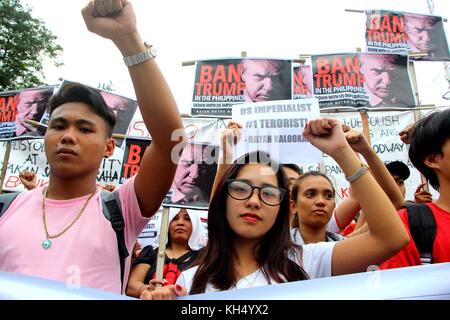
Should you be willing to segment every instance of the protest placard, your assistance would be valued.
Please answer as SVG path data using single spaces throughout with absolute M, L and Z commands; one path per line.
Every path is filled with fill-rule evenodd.
M 42 87 L 4 93 L 0 93 L 0 139 L 4 139 L 18 137 L 26 138 L 27 137 L 43 136 L 45 132 L 45 128 L 40 127 L 36 127 L 27 123 L 26 120 L 32 120 L 39 123 L 44 116 L 48 102 L 54 91 L 55 87 L 53 86 L 48 86 L 46 87 Z
M 313 72 L 313 87 L 314 95 L 319 101 L 320 108 L 334 108 L 344 107 L 357 109 L 364 108 L 413 108 L 415 104 L 415 98 L 409 76 L 408 63 L 408 57 L 403 55 L 391 54 L 357 53 L 347 53 L 345 54 L 335 54 L 312 56 Z
M 312 98 L 313 96 L 312 79 L 312 75 L 311 66 L 303 65 L 294 67 L 293 72 L 293 99 L 299 99 Z
M 122 168 L 119 181 L 121 185 L 122 184 L 137 173 L 140 167 L 141 162 L 146 149 L 151 143 L 151 139 L 141 138 L 125 138 L 125 149 L 123 155 Z
M 222 119 L 212 118 L 184 118 L 182 117 L 185 133 L 189 140 L 193 142 L 203 142 L 213 144 L 217 144 L 220 136 L 220 129 L 223 125 Z M 152 139 L 142 118 L 141 113 L 137 110 L 127 132 L 127 137 L 139 137 Z M 178 139 L 175 135 L 173 138 Z
M 233 106 L 233 119 L 243 125 L 242 136 L 239 142 L 234 149 L 233 154 L 234 159 L 235 159 L 248 152 L 259 150 L 268 152 L 273 157 L 283 163 L 297 163 L 300 161 L 304 163 L 316 163 L 321 161 L 322 153 L 310 144 L 302 135 L 303 130 L 309 120 L 320 116 L 317 100 L 313 99 L 306 99 L 302 100 L 287 100 L 275 102 L 266 102 Z
M 177 168 L 172 185 L 166 198 L 163 203 L 168 204 L 175 204 L 185 208 L 200 209 L 208 208 L 212 188 L 217 167 L 219 152 L 219 146 L 202 143 L 191 143 L 186 145 L 181 152 Z
M 408 157 L 408 146 L 403 143 L 399 137 L 399 132 L 407 125 L 414 122 L 414 115 L 412 111 L 403 112 L 393 111 L 385 112 L 369 112 L 368 115 L 370 139 L 372 147 L 381 159 L 386 163 L 398 160 L 404 162 L 410 170 L 411 174 L 409 178 L 405 181 L 406 191 L 406 199 L 414 200 L 414 192 L 420 182 L 420 174 L 413 166 Z M 331 177 L 335 184 L 336 192 L 338 200 L 348 197 L 349 188 L 349 184 L 346 180 L 341 168 L 331 157 L 324 156 L 324 165 L 325 173 Z M 358 113 L 335 113 L 331 114 L 323 113 L 322 117 L 329 117 L 338 118 L 342 123 L 347 125 L 351 128 L 363 132 L 363 124 L 361 117 Z M 318 170 L 318 166 L 310 165 L 312 166 L 303 166 L 304 171 L 313 170 Z
M 203 143 L 199 143 L 189 142 L 183 149 L 179 150 L 179 159 L 172 159 L 179 162 L 177 168 L 172 184 L 168 193 L 163 202 L 165 204 L 175 204 L 187 208 L 197 209 L 208 208 L 210 194 L 217 169 L 219 150 L 219 146 Z M 120 181 L 121 184 L 134 175 L 139 170 L 143 155 L 146 149 L 150 144 L 152 140 L 140 138 L 127 138 L 123 160 L 123 166 Z M 178 152 L 174 152 L 175 157 Z
M 400 12 L 381 10 L 367 10 L 366 13 L 367 18 L 366 23 L 366 45 L 369 52 L 387 53 L 412 54 L 410 59 L 417 60 L 440 61 L 450 61 L 450 55 L 442 18 L 437 16 L 412 13 Z
M 191 115 L 196 116 L 225 117 L 231 117 L 231 112 L 233 104 L 238 104 L 246 102 L 254 102 L 292 99 L 292 60 L 244 58 L 246 59 L 230 59 L 197 61 L 193 98 L 191 106 Z
M 50 174 L 50 168 L 47 161 L 44 150 L 44 139 L 34 139 L 32 140 L 19 140 L 11 142 L 11 151 L 3 184 L 3 190 L 10 191 L 21 191 L 25 189 L 20 181 L 19 177 L 20 171 L 29 171 L 34 172 L 37 176 L 37 187 L 42 187 L 47 185 Z M 122 166 L 123 149 L 116 147 L 114 153 L 111 157 L 102 159 L 97 176 L 97 184 L 103 186 L 106 184 L 118 184 L 120 173 Z M 6 140 L 0 143 L 0 153 L 1 157 L 0 161 L 1 165 L 3 161 L 3 155 L 6 148 Z

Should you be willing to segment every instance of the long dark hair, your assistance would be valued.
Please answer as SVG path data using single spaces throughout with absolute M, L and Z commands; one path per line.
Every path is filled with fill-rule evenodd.
M 234 232 L 230 227 L 226 218 L 226 205 L 228 196 L 227 179 L 234 179 L 245 165 L 251 163 L 258 163 L 272 167 L 275 171 L 279 187 L 288 190 L 287 178 L 278 164 L 266 153 L 258 151 L 247 154 L 236 160 L 220 181 L 216 192 L 211 200 L 208 215 L 208 242 L 197 262 L 199 266 L 194 278 L 190 294 L 203 293 L 208 283 L 212 284 L 218 290 L 227 290 L 232 288 L 237 282 L 234 265 L 234 255 L 235 249 L 231 240 L 234 236 Z M 254 256 L 256 260 L 263 268 L 263 272 L 269 283 L 271 278 L 278 282 L 287 282 L 308 279 L 306 272 L 294 262 L 290 261 L 289 256 L 297 253 L 301 254 L 302 247 L 295 247 L 290 238 L 289 223 L 289 198 L 286 194 L 281 202 L 277 217 L 274 224 L 255 248 Z M 300 250 L 293 250 L 299 248 Z

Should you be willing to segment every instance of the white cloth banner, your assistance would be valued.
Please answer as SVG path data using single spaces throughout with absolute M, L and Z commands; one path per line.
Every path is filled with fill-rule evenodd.
M 10 191 L 23 191 L 24 187 L 19 178 L 20 172 L 26 170 L 36 173 L 37 177 L 37 187 L 41 187 L 47 185 L 50 173 L 50 169 L 44 151 L 44 139 L 37 139 L 35 140 L 23 140 L 11 141 L 11 151 L 3 184 L 3 190 Z M 122 164 L 123 150 L 117 146 L 112 157 L 102 160 L 97 177 L 97 184 L 102 186 L 106 184 L 118 184 Z M 3 164 L 4 157 L 7 142 L 3 141 L 0 144 L 0 163 Z
M 216 144 L 220 141 L 220 130 L 223 126 L 222 120 L 215 118 L 216 119 L 204 118 L 182 118 L 186 134 L 192 142 L 203 142 L 207 143 Z M 131 123 L 127 133 L 127 137 L 140 137 L 151 138 L 151 137 L 143 121 L 142 116 L 139 110 L 137 110 Z
M 411 174 L 409 178 L 405 181 L 406 191 L 406 199 L 410 200 L 414 200 L 414 192 L 419 184 L 421 183 L 420 174 L 413 166 L 409 160 L 408 155 L 408 146 L 401 141 L 399 136 L 399 132 L 410 123 L 414 123 L 414 115 L 413 111 L 405 111 L 401 112 L 368 112 L 371 144 L 374 150 L 382 160 L 386 163 L 398 160 L 404 162 L 410 170 Z M 348 197 L 348 190 L 349 186 L 341 169 L 331 157 L 324 156 L 324 166 L 326 173 L 334 180 L 338 198 L 338 201 Z M 356 130 L 363 131 L 363 126 L 361 117 L 359 113 L 337 113 L 329 114 L 323 113 L 321 117 L 329 117 L 338 118 L 343 123 Z M 303 169 L 318 169 L 310 166 Z

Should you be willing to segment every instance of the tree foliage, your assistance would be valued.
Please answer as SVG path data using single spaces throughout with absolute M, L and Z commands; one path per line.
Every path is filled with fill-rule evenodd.
M 47 29 L 43 21 L 32 17 L 32 11 L 28 6 L 24 7 L 19 0 L 0 0 L 0 91 L 9 90 L 13 90 L 42 85 L 45 78 L 43 72 L 43 62 L 46 57 L 50 58 L 57 67 L 63 64 L 57 60 L 63 50 L 61 46 L 56 43 L 56 38 L 51 31 Z

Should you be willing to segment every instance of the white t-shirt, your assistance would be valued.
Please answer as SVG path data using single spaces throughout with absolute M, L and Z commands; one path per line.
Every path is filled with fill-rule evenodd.
M 302 257 L 304 269 L 311 279 L 331 276 L 331 270 L 332 254 L 335 242 L 322 242 L 302 246 L 303 257 Z M 267 280 L 261 268 L 254 272 L 238 281 L 233 289 L 241 289 L 262 286 L 271 284 Z M 181 273 L 177 281 L 178 284 L 186 288 L 188 293 L 191 289 L 193 279 L 198 267 L 196 266 Z M 210 284 L 206 285 L 205 293 L 219 291 Z M 292 255 L 291 260 L 301 266 L 301 261 L 294 258 L 299 256 Z M 270 279 L 271 283 L 276 283 L 276 280 Z

